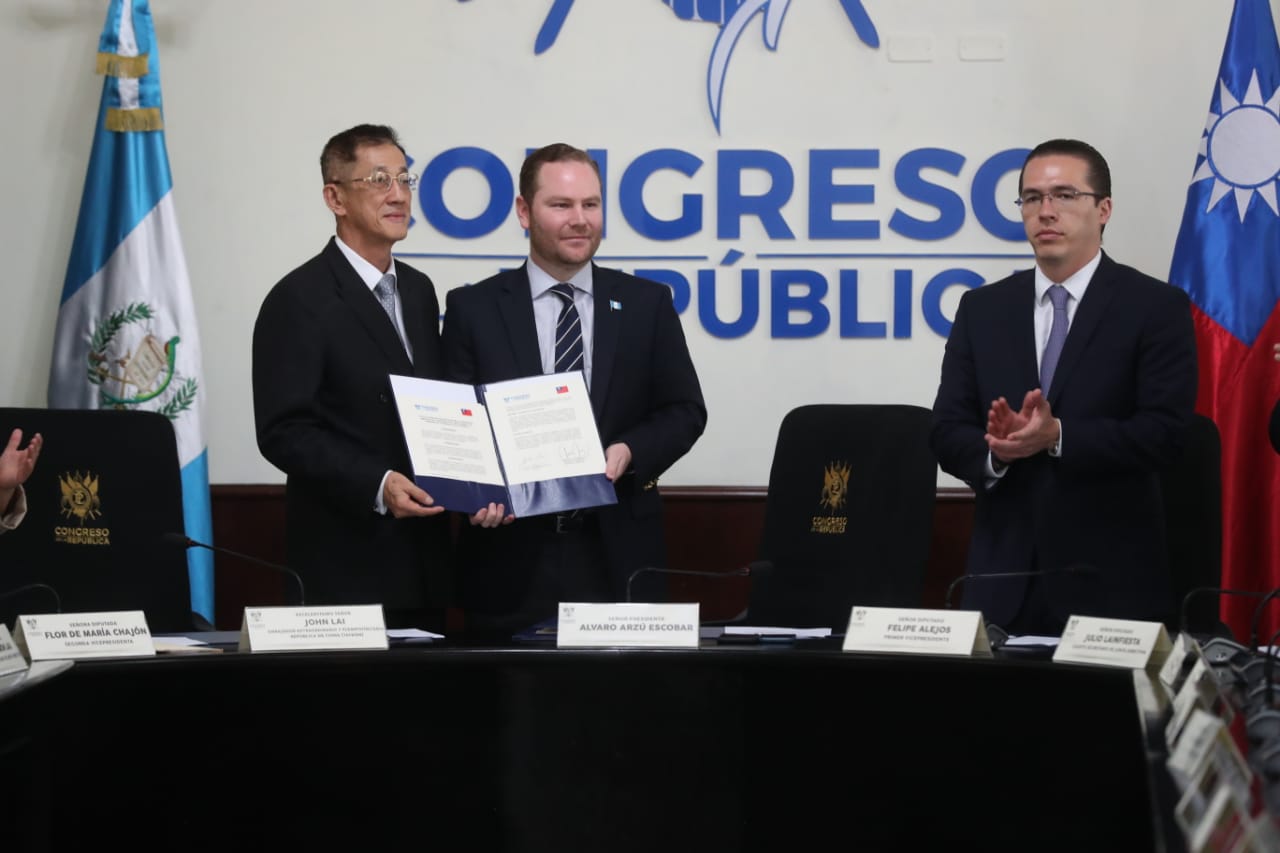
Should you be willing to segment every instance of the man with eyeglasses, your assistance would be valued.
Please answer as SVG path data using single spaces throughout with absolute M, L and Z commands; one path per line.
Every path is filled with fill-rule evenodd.
M 971 577 L 965 582 L 963 606 L 1016 634 L 1058 635 L 1071 614 L 1158 620 L 1173 617 L 1158 470 L 1176 458 L 1196 400 L 1197 374 L 1193 326 L 1186 292 L 1113 261 L 1101 248 L 1103 230 L 1112 213 L 1110 171 L 1101 154 L 1082 141 L 1059 139 L 1043 143 L 1029 153 L 1020 175 L 1018 204 L 1037 265 L 962 296 L 943 357 L 931 443 L 943 470 L 967 482 L 977 494 L 967 574 L 1027 573 L 1031 576 Z
M 308 604 L 382 604 L 388 627 L 439 628 L 447 591 L 449 543 L 444 510 L 406 474 L 412 471 L 388 378 L 390 374 L 442 378 L 438 298 L 428 276 L 391 257 L 393 246 L 407 235 L 415 176 L 408 172 L 406 155 L 391 127 L 361 124 L 332 137 L 320 156 L 324 201 L 334 216 L 336 233 L 320 253 L 287 275 L 270 292 L 262 304 L 253 335 L 253 387 L 258 446 L 265 457 L 287 474 L 287 548 L 289 564 L 305 578 Z

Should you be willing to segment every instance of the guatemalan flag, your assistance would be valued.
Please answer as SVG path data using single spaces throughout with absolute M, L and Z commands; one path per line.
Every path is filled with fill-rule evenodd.
M 1268 0 L 1236 0 L 1223 54 L 1173 256 L 1170 280 L 1187 291 L 1193 303 L 1199 359 L 1198 410 L 1216 421 L 1222 437 L 1223 511 L 1223 586 L 1263 591 L 1280 585 L 1280 459 L 1268 444 L 1268 414 L 1280 393 L 1280 366 L 1272 358 L 1273 344 L 1280 341 L 1280 208 L 1277 201 L 1277 179 L 1280 175 L 1280 52 Z M 1257 599 L 1224 597 L 1223 616 L 1237 636 L 1246 636 Z M 1268 615 L 1259 638 L 1264 643 L 1279 623 L 1280 604 Z
M 105 78 L 92 149 L 59 310 L 49 386 L 49 405 L 53 408 L 138 408 L 162 412 L 174 423 L 181 466 L 186 535 L 203 543 L 212 541 L 200 347 L 188 275 L 175 214 L 171 177 L 163 131 L 158 57 L 148 0 L 111 0 L 97 54 L 97 69 Z M 192 609 L 213 622 L 213 555 L 202 549 L 188 550 Z

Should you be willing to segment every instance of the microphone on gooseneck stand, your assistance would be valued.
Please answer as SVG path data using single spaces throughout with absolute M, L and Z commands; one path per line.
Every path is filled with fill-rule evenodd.
M 958 576 L 949 584 L 945 594 L 945 607 L 951 610 L 954 590 L 957 586 L 969 581 L 984 582 L 991 580 L 1025 579 L 1058 575 L 1097 575 L 1097 570 L 1090 566 L 1075 565 L 1064 568 L 984 573 L 968 573 Z M 1009 637 L 1009 632 L 997 624 L 987 623 L 988 640 L 993 650 L 1004 647 Z M 1036 647 L 1026 647 L 1020 649 L 1029 654 L 1040 654 Z
M 1264 595 L 1256 606 L 1252 617 L 1251 624 L 1250 640 L 1249 645 L 1250 650 L 1256 650 L 1258 646 L 1258 636 L 1260 628 L 1261 616 L 1267 604 L 1278 596 L 1280 596 L 1280 586 L 1268 592 Z
M 208 544 L 191 539 L 184 534 L 170 532 L 162 535 L 162 539 L 165 543 L 185 548 L 197 547 L 206 549 L 216 553 L 238 558 L 288 576 L 292 579 L 298 590 L 298 606 L 305 606 L 305 591 L 303 581 L 298 573 L 287 566 L 275 563 L 226 548 Z
M 764 573 L 772 564 L 768 561 L 754 561 L 744 567 L 724 572 L 716 572 L 670 569 L 654 567 L 642 567 L 631 572 L 627 579 L 625 594 L 625 603 L 632 603 L 632 585 L 636 578 L 642 575 L 651 573 L 667 576 L 683 576 L 713 578 L 745 577 Z
M 44 592 L 53 600 L 54 606 L 53 613 L 62 613 L 62 608 L 61 597 L 55 588 L 50 585 L 36 582 L 23 585 L 4 592 L 0 592 L 0 600 L 4 600 L 15 597 L 25 592 L 40 590 Z
M 1003 579 L 1040 577 L 1056 575 L 1097 575 L 1097 570 L 1089 566 L 1078 565 L 1055 569 L 1031 570 L 1021 571 L 982 573 L 969 573 L 958 576 L 948 585 L 945 595 L 945 609 L 951 609 L 954 589 L 960 584 L 970 581 L 981 581 Z
M 1260 599 L 1264 597 L 1266 593 L 1250 590 L 1215 587 L 1196 587 L 1188 591 L 1184 596 L 1181 603 L 1179 614 L 1179 633 L 1187 633 L 1189 621 L 1188 616 L 1188 605 L 1195 597 L 1206 594 L 1243 596 Z

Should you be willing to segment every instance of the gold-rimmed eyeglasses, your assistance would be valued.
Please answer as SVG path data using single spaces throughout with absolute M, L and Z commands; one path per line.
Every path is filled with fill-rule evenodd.
M 363 184 L 370 188 L 379 192 L 388 192 L 395 183 L 407 191 L 412 191 L 418 183 L 418 176 L 407 172 L 394 175 L 384 171 L 376 171 L 367 177 L 352 179 L 332 179 L 330 183 L 340 183 Z

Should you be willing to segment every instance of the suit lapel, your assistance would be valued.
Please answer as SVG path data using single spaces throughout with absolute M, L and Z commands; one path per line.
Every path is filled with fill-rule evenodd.
M 1046 395 L 1052 405 L 1060 398 L 1062 388 L 1087 349 L 1090 340 L 1097 330 L 1115 295 L 1114 280 L 1117 266 L 1104 254 L 1073 317 L 1053 379 L 1053 384 Z
M 1019 386 L 1031 389 L 1039 386 L 1039 373 L 1038 369 L 1039 357 L 1035 335 L 1035 282 L 1034 271 L 1027 271 L 1014 289 L 1011 318 L 1017 318 L 1009 323 L 1013 338 L 1011 342 L 1016 358 L 1017 371 L 1023 375 L 1017 377 Z M 1021 399 L 1016 404 L 1021 406 Z M 1011 399 L 1010 404 L 1016 405 Z
M 590 394 L 597 423 L 602 422 L 603 408 L 608 395 L 609 385 L 612 375 L 622 314 L 612 274 L 606 270 L 593 265 L 592 279 L 593 293 L 593 306 L 592 378 Z M 617 303 L 620 310 L 614 310 Z
M 502 291 L 498 297 L 498 306 L 506 331 L 506 339 L 511 342 L 512 354 L 520 377 L 542 374 L 542 364 L 532 303 L 530 285 L 526 268 L 522 267 L 504 274 Z
M 393 373 L 411 374 L 412 366 L 396 331 L 394 326 L 374 295 L 353 269 L 333 240 L 331 240 L 325 253 L 336 280 L 340 297 L 349 307 L 358 322 L 368 333 L 386 357 L 389 369 Z

